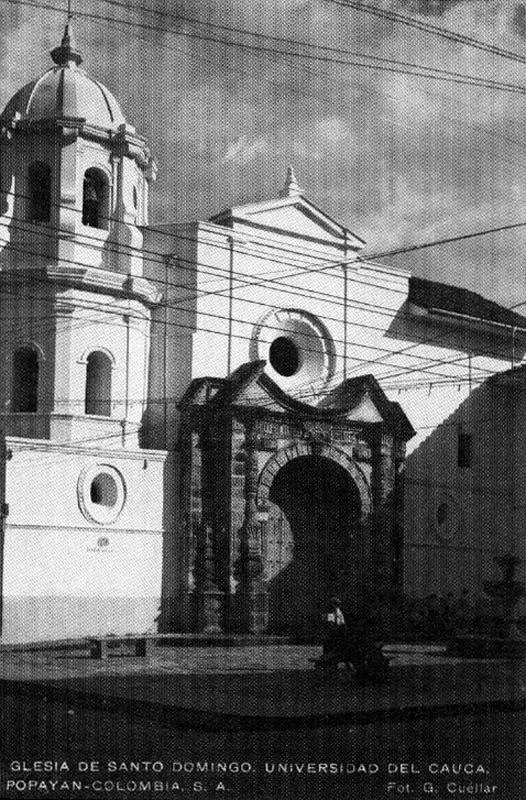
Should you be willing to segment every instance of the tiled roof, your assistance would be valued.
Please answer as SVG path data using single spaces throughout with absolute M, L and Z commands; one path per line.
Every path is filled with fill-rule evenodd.
M 474 292 L 465 289 L 412 276 L 409 281 L 409 302 L 421 307 L 429 309 L 433 308 L 465 315 L 482 320 L 518 327 L 526 328 L 526 318 Z

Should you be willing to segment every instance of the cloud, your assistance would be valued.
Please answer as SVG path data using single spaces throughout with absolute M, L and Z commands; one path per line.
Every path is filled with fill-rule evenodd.
M 226 164 L 232 162 L 244 165 L 251 161 L 259 155 L 265 154 L 269 152 L 269 148 L 267 143 L 263 137 L 250 142 L 247 136 L 243 135 L 229 145 L 228 149 L 221 159 L 221 164 Z
M 349 135 L 349 128 L 342 118 L 338 116 L 331 116 L 329 117 L 325 117 L 317 121 L 316 126 L 317 132 L 322 141 L 329 145 L 334 145 L 341 144 Z
M 382 18 L 322 0 L 176 0 L 168 5 L 165 0 L 130 0 L 128 11 L 115 10 L 115 16 L 170 29 L 164 33 L 77 17 L 74 30 L 89 73 L 109 86 L 119 100 L 126 116 L 150 142 L 161 168 L 153 196 L 153 222 L 208 217 L 222 207 L 277 195 L 288 163 L 293 163 L 301 186 L 316 204 L 364 237 L 374 249 L 470 229 L 517 220 L 526 199 L 526 160 L 522 135 L 525 96 L 402 74 L 391 59 L 523 85 L 524 64 Z M 521 54 L 526 36 L 526 3 L 497 0 L 378 0 L 375 6 L 411 16 Z M 0 106 L 23 84 L 50 66 L 49 51 L 62 35 L 64 13 L 7 6 L 2 10 Z M 486 276 L 493 276 L 495 297 L 518 292 L 511 284 L 525 286 L 520 232 L 508 248 L 504 234 L 498 241 L 506 253 L 505 267 L 487 241 L 473 240 L 462 248 L 462 272 L 444 264 L 443 250 L 430 250 L 410 259 L 415 271 L 431 276 L 449 274 L 453 282 L 476 281 L 483 258 Z M 239 34 L 227 27 L 312 44 L 324 58 L 323 45 L 339 49 L 332 60 L 306 60 L 278 54 L 278 42 Z M 360 67 L 355 51 L 385 58 L 383 71 Z M 91 0 L 88 12 L 109 15 L 107 3 Z M 269 53 L 235 45 L 238 41 L 268 46 Z M 451 247 L 449 265 L 455 263 L 455 249 Z M 287 52 L 299 49 L 289 42 Z

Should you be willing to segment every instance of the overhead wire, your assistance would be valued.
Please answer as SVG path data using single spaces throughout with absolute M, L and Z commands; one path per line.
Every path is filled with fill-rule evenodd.
M 421 485 L 428 487 L 431 485 L 435 485 L 432 482 L 427 481 Z M 512 227 L 519 227 L 517 226 L 506 226 L 505 228 L 501 228 L 506 230 Z M 108 439 L 109 437 L 106 435 L 106 436 L 100 438 Z M 494 492 L 495 494 L 499 494 L 500 497 L 500 493 Z M 457 241 L 460 239 L 456 239 L 452 241 Z M 120 432 L 119 434 L 115 434 L 120 437 Z M 418 247 L 414 249 L 420 249 L 420 247 Z M 429 245 L 424 245 L 424 247 L 427 246 L 431 246 Z M 72 443 L 67 443 L 71 446 Z M 521 304 L 517 304 L 517 306 L 519 305 Z M 453 382 L 456 383 L 456 381 Z M 465 237 L 460 237 L 463 238 Z
M 104 4 L 124 10 L 129 13 L 137 13 L 146 12 L 166 20 L 172 19 L 179 25 L 183 23 L 196 26 L 220 30 L 224 33 L 232 33 L 250 37 L 280 45 L 284 44 L 302 48 L 312 49 L 317 53 L 321 52 L 365 58 L 382 63 L 387 63 L 414 69 L 418 69 L 439 75 L 441 74 L 458 78 L 468 78 L 465 74 L 446 69 L 408 62 L 397 59 L 392 59 L 347 49 L 300 40 L 289 37 L 282 37 L 213 22 L 209 20 L 201 20 L 163 9 L 152 9 L 142 5 L 135 6 L 115 0 L 99 0 Z M 513 88 L 526 88 L 489 79 L 484 79 L 489 85 L 506 86 Z M 187 33 L 179 28 L 175 32 L 184 36 Z M 301 53 L 293 52 L 288 55 L 302 57 Z M 481 76 L 469 76 L 469 78 L 478 81 Z M 281 54 L 281 50 L 272 51 L 272 55 Z M 173 32 L 171 28 L 164 28 L 167 33 Z M 240 44 L 232 41 L 233 45 Z
M 396 22 L 401 24 L 447 40 L 461 44 L 507 59 L 523 64 L 526 63 L 526 58 L 515 52 L 441 26 L 430 23 L 390 9 L 383 9 L 360 0 L 324 0 L 325 4 L 329 4 L 358 11 Z
M 232 28 L 231 30 L 245 33 L 247 35 L 251 35 L 259 37 L 265 37 L 271 39 L 275 38 L 278 39 L 281 37 L 271 37 L 267 34 L 262 34 L 244 29 L 236 29 Z M 168 16 L 178 16 L 168 13 L 170 12 L 163 12 L 153 9 L 144 8 L 144 10 L 151 12 L 153 14 Z M 123 4 L 115 3 L 116 6 L 126 7 L 128 11 L 134 12 L 136 8 L 129 8 Z M 184 17 L 185 21 L 192 22 L 196 24 L 201 21 Z M 219 26 L 213 23 L 205 23 L 203 20 L 202 24 L 209 24 L 216 27 L 220 27 L 228 29 L 228 26 Z M 108 19 L 104 19 L 105 24 L 112 24 L 112 20 Z M 303 42 L 302 44 L 306 45 L 310 43 Z M 33 5 L 38 7 L 38 3 Z M 58 11 L 58 7 L 53 7 Z M 109 2 L 109 0 L 104 1 Z
M 365 350 L 379 350 L 385 353 L 389 356 L 395 355 L 392 349 L 378 347 L 378 345 L 361 345 Z M 356 321 L 352 324 L 356 327 L 372 329 L 383 332 L 383 328 L 374 325 L 370 325 L 364 322 Z M 31 252 L 26 248 L 21 248 L 11 244 L 10 247 L 16 251 L 20 251 L 23 253 L 37 256 L 41 255 L 35 251 Z M 207 317 L 217 318 L 223 320 L 225 315 L 221 314 L 216 314 L 211 311 L 201 311 L 201 314 Z M 249 302 L 259 306 L 261 305 L 260 301 L 243 298 L 239 302 Z M 426 362 L 433 361 L 429 356 L 420 356 L 414 353 L 413 357 L 419 359 L 425 360 Z M 447 364 L 451 363 L 450 361 L 443 359 L 434 359 L 434 364 Z M 189 298 L 183 298 L 182 302 L 186 304 L 193 301 L 198 298 L 194 295 Z M 433 343 L 436 339 L 436 337 L 429 337 L 419 344 L 426 343 Z M 245 320 L 233 318 L 237 323 L 244 324 L 248 324 L 252 325 L 252 323 Z M 365 363 L 369 363 L 369 359 L 360 359 L 354 356 L 353 360 Z M 169 303 L 166 301 L 167 308 L 173 308 L 178 307 L 178 304 Z M 413 343 L 402 350 L 406 352 L 408 348 L 412 348 L 418 346 L 418 343 Z M 479 371 L 489 372 L 489 371 L 475 364 L 475 368 Z M 104 271 L 114 272 L 112 270 L 106 267 L 98 268 Z M 496 351 L 487 351 L 486 354 L 497 355 Z M 467 355 L 462 355 L 459 359 L 463 360 L 467 358 Z M 51 231 L 48 235 L 52 238 L 55 239 L 54 235 Z M 267 288 L 269 283 L 264 281 L 263 285 Z M 408 318 L 412 318 L 412 316 L 406 312 L 404 312 Z M 332 318 L 337 322 L 341 322 L 338 318 Z M 372 304 L 375 312 L 377 311 L 377 307 Z M 393 314 L 392 308 L 390 311 L 390 318 Z M 15 222 L 13 226 L 16 230 L 17 226 Z M 336 340 L 343 344 L 343 340 Z M 89 263 L 83 266 L 90 267 Z M 251 337 L 243 337 L 246 338 L 251 339 Z M 21 230 L 24 230 L 23 225 Z M 397 368 L 401 368 L 399 365 Z
M 386 353 L 388 358 L 389 357 L 397 354 L 397 351 L 393 351 L 392 349 L 386 348 L 371 347 L 363 344 L 362 349 L 369 350 L 373 349 L 380 350 Z M 429 356 L 423 356 L 419 358 L 421 358 L 427 361 L 430 369 L 437 363 L 444 364 L 448 364 L 453 362 L 447 360 L 443 359 L 433 361 Z M 358 363 L 370 363 L 370 359 L 360 359 L 356 357 L 352 359 Z M 455 362 L 465 360 L 468 356 L 463 355 L 453 360 Z M 414 344 L 402 349 L 405 351 L 414 347 L 418 346 L 418 342 Z M 498 355 L 500 358 L 502 354 L 499 352 L 498 354 L 493 351 L 487 351 L 486 354 Z M 355 323 L 356 325 L 366 327 L 378 327 L 376 326 L 367 326 L 362 323 Z M 424 341 L 433 341 L 436 337 L 429 337 L 431 338 Z M 222 315 L 217 315 L 209 314 L 209 316 L 219 316 L 222 320 Z M 407 371 L 414 371 L 416 370 L 406 367 Z M 479 370 L 484 370 L 484 368 L 479 368 L 477 364 L 476 369 Z M 397 368 L 402 368 L 397 365 Z M 211 333 L 212 331 L 210 328 L 209 330 Z M 431 361 L 433 363 L 428 363 Z M 394 367 L 396 365 L 391 365 Z M 415 356 L 418 358 L 419 356 Z
M 472 129 L 476 130 L 483 135 L 495 138 L 495 134 L 485 128 L 480 124 L 474 124 L 464 119 L 460 119 L 458 115 L 454 115 L 444 114 L 442 110 L 441 117 L 450 120 L 452 124 L 462 125 L 463 129 L 467 126 Z M 336 82 L 341 86 L 344 82 L 341 78 L 336 81 L 332 74 L 318 70 L 314 72 L 308 64 L 300 63 L 294 63 L 295 68 L 318 78 L 323 75 L 324 78 L 331 82 Z M 182 53 L 186 56 L 192 57 L 201 64 L 204 58 L 209 64 L 212 60 L 209 54 L 197 53 L 172 46 L 169 49 Z M 512 137 L 504 131 L 499 134 L 499 141 L 505 141 L 524 149 L 523 139 Z M 293 88 L 287 85 L 287 91 L 293 93 L 312 97 L 318 99 L 320 93 L 308 93 L 303 89 Z M 261 75 L 261 71 L 252 72 L 257 78 L 258 82 L 264 81 L 270 85 L 283 87 L 283 84 L 278 84 L 274 81 L 269 81 L 268 78 Z M 241 68 L 237 68 L 231 63 L 228 68 L 235 73 L 236 71 L 244 77 L 250 72 L 250 68 L 245 65 Z M 503 160 L 511 166 L 519 164 L 506 155 L 500 153 L 500 164 Z M 470 144 L 470 150 L 477 149 L 484 153 L 487 159 L 487 151 L 480 148 L 471 141 Z M 388 120 L 392 124 L 409 129 L 409 127 L 393 120 Z M 444 97 L 443 93 L 434 93 L 424 90 L 424 94 L 432 94 Z M 462 97 L 456 97 L 456 103 L 463 105 Z M 145 35 L 139 32 L 137 36 L 147 42 Z M 389 97 L 390 93 L 384 88 L 382 93 Z M 369 86 L 368 91 L 375 91 L 375 86 Z M 271 57 L 271 54 L 261 54 L 267 59 Z M 106 20 L 105 25 L 112 27 L 112 23 Z M 353 83 L 352 78 L 344 83 Z M 411 96 L 406 99 L 411 102 Z M 291 65 L 294 62 L 288 61 Z M 250 35 L 249 30 L 246 35 Z M 355 79 L 354 83 L 359 83 Z M 271 62 L 275 65 L 274 61 Z
M 271 37 L 267 34 L 262 34 L 244 29 L 239 29 L 231 28 L 232 31 L 264 38 L 269 39 L 278 39 L 281 37 Z M 178 18 L 178 15 L 170 14 L 171 13 L 145 7 L 140 7 L 141 9 L 160 16 Z M 139 9 L 137 6 L 132 8 L 123 3 L 113 2 L 110 0 L 103 0 L 111 5 L 118 6 L 134 12 Z M 54 10 L 63 12 L 63 10 L 55 6 L 54 7 L 40 3 L 29 3 L 29 5 L 40 7 L 53 8 Z M 194 24 L 206 24 L 199 20 L 185 17 L 184 21 Z M 222 26 L 212 23 L 205 23 L 215 27 L 219 27 L 228 30 L 228 26 Z M 363 3 L 353 4 L 363 10 L 367 7 Z M 309 45 L 309 42 L 298 42 L 298 44 L 305 45 Z M 78 13 L 82 16 L 88 16 L 83 12 Z M 352 6 L 352 3 L 345 3 L 344 5 Z M 290 39 L 284 39 L 284 41 L 297 41 Z M 168 29 L 162 29 L 166 32 L 169 32 Z M 397 18 L 403 15 L 397 14 Z M 90 15 L 93 17 L 97 17 L 97 15 Z M 113 18 L 112 22 L 116 22 Z
M 82 11 L 76 11 L 76 16 L 91 19 L 96 19 L 102 21 L 117 22 L 126 26 L 136 27 L 156 33 L 173 34 L 233 48 L 238 47 L 251 52 L 271 53 L 275 56 L 282 55 L 329 64 L 352 66 L 364 69 L 376 70 L 409 75 L 447 82 L 461 85 L 465 85 L 523 95 L 526 91 L 526 87 L 494 81 L 475 76 L 465 75 L 461 77 L 456 77 L 452 74 L 445 75 L 440 72 L 427 72 L 428 67 L 411 70 L 395 66 L 386 66 L 379 63 L 365 63 L 352 60 L 321 55 L 299 53 L 295 51 L 287 51 L 270 47 L 220 38 L 200 33 L 182 30 L 172 31 L 166 27 L 122 19 L 117 20 L 113 17 Z M 0 0 L 9 4 L 27 6 L 63 12 L 58 6 L 49 3 L 33 2 L 29 0 Z
M 390 352 L 390 351 L 387 351 L 387 349 L 386 349 L 386 352 Z M 464 237 L 461 237 L 461 238 L 464 238 Z M 423 246 L 426 246 L 426 245 L 423 245 Z M 418 246 L 418 247 L 421 247 L 421 246 Z M 367 260 L 369 261 L 369 258 Z M 383 289 L 384 287 L 382 287 Z M 400 252 L 400 251 L 397 251 Z M 412 249 L 412 248 L 411 249 Z M 415 346 L 416 346 L 416 345 Z M 391 351 L 392 352 L 392 351 Z
M 289 264 L 300 267 L 297 272 L 268 278 L 260 273 L 256 281 L 251 273 L 244 273 L 238 270 L 237 274 L 250 280 L 250 284 L 240 283 L 239 288 L 261 284 L 277 283 L 287 293 L 303 296 L 297 285 L 284 283 L 285 278 L 295 277 L 305 274 L 310 275 L 342 266 L 364 265 L 375 266 L 377 259 L 456 242 L 525 227 L 526 222 L 520 222 L 426 242 L 370 254 L 363 257 L 355 252 L 351 257 L 334 259 L 320 258 L 319 250 L 315 261 Z M 179 262 L 189 261 L 190 267 L 182 267 L 183 270 L 195 270 L 195 262 L 186 259 L 174 252 L 162 253 L 156 250 L 121 244 L 118 239 L 108 239 L 106 243 L 108 251 L 128 255 L 135 253 L 140 256 L 149 255 L 155 261 L 162 264 L 167 256 L 176 255 Z M 406 295 L 406 289 L 374 283 L 370 279 L 361 282 L 354 273 L 352 277 L 353 282 L 384 291 Z M 198 236 L 187 236 L 178 232 L 167 232 L 161 229 L 147 227 L 145 231 L 164 233 L 172 239 L 180 239 L 192 242 L 200 241 Z M 309 286 L 309 291 L 321 299 L 327 298 L 333 305 L 342 306 L 343 302 L 335 299 L 333 293 L 316 290 Z M 251 258 L 259 258 L 267 262 L 273 262 L 283 266 L 283 255 L 278 258 L 251 250 L 249 254 Z M 90 247 L 89 242 L 93 241 L 99 250 L 101 245 L 100 239 L 84 231 L 79 235 L 81 244 L 88 240 L 84 246 Z M 373 307 L 375 313 L 392 312 L 391 307 L 359 300 L 357 305 Z M 228 267 L 196 262 L 198 266 L 227 275 Z M 30 221 L 17 220 L 9 224 L 20 229 L 34 230 Z M 230 245 L 207 241 L 207 246 L 230 253 Z M 180 302 L 186 302 L 201 296 L 213 295 L 217 292 L 207 290 L 192 297 L 186 296 Z M 274 239 L 263 241 L 254 236 L 257 245 L 274 248 Z M 47 238 L 55 238 L 55 231 L 61 232 L 60 227 L 47 230 L 39 228 Z M 127 225 L 121 220 L 109 216 L 104 217 L 105 221 L 122 225 Z M 289 257 L 293 255 L 304 256 L 302 250 L 289 250 Z M 16 192 L 12 195 L 28 199 L 28 195 Z M 384 270 L 393 269 L 383 264 L 376 264 Z M 54 203 L 54 207 L 63 208 L 60 204 Z M 222 233 L 222 228 L 217 226 L 217 231 Z M 179 284 L 172 284 L 180 289 Z M 220 292 L 227 291 L 223 287 Z

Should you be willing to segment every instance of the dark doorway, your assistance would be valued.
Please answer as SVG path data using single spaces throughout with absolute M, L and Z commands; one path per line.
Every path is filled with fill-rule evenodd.
M 355 594 L 357 580 L 355 555 L 360 543 L 358 529 L 361 512 L 361 503 L 358 488 L 348 472 L 338 464 L 324 457 L 302 456 L 287 463 L 275 477 L 270 492 L 271 511 L 265 534 L 264 549 L 269 591 L 269 620 L 271 629 L 278 632 L 301 631 L 317 626 L 328 599 L 331 595 L 338 594 L 344 599 Z

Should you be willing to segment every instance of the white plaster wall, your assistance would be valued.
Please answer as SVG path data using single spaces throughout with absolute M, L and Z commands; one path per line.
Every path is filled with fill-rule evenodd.
M 342 338 L 342 306 L 335 307 L 332 298 L 342 295 L 342 279 L 341 268 L 323 274 L 323 290 L 327 296 L 325 300 L 313 294 L 320 285 L 320 274 L 304 269 L 315 260 L 312 252 L 298 254 L 298 240 L 294 240 L 294 251 L 286 251 L 291 246 L 286 237 L 282 237 L 277 248 L 275 238 L 263 245 L 260 234 L 249 239 L 246 229 L 240 232 L 209 225 L 201 229 L 197 259 L 201 268 L 198 277 L 197 328 L 194 340 L 193 364 L 192 371 L 194 376 L 209 375 L 224 377 L 228 374 L 229 330 L 228 320 L 230 314 L 229 291 L 231 260 L 231 234 L 233 241 L 232 307 L 232 336 L 230 342 L 230 369 L 233 370 L 250 359 L 250 343 L 255 327 L 267 311 L 274 309 L 299 309 L 316 315 L 326 323 L 338 351 Z M 341 252 L 332 247 L 318 248 L 317 258 L 333 260 L 341 257 Z M 270 329 L 267 336 L 272 337 L 273 333 Z M 291 275 L 301 271 L 302 275 Z
M 160 606 L 161 588 L 162 535 L 124 532 L 110 533 L 110 544 L 103 549 L 96 544 L 101 532 L 13 528 L 7 527 L 5 541 L 4 621 L 2 639 L 6 642 L 60 639 L 99 634 L 155 631 L 155 620 Z
M 160 604 L 164 539 L 170 533 L 173 516 L 173 469 L 163 453 L 149 451 L 121 454 L 110 451 L 94 452 L 55 447 L 43 442 L 12 440 L 7 445 L 12 454 L 6 468 L 6 501 L 10 509 L 6 521 L 4 559 L 4 620 L 3 641 L 28 641 L 48 638 L 59 639 L 89 634 L 138 632 L 153 629 Z M 118 470 L 125 482 L 126 498 L 121 514 L 114 522 L 100 524 L 87 519 L 82 513 L 78 497 L 79 477 L 84 469 L 97 465 L 111 466 Z
M 196 319 L 195 310 L 197 286 L 196 254 L 197 224 L 176 226 L 161 226 L 158 231 L 145 229 L 145 248 L 148 254 L 145 258 L 145 277 L 154 284 L 162 295 L 160 304 L 152 309 L 151 324 L 151 340 L 146 417 L 146 435 L 151 446 L 173 448 L 177 438 L 178 411 L 177 405 L 192 379 L 192 350 L 194 346 Z
M 73 313 L 62 317 L 57 333 L 56 395 L 55 412 L 84 415 L 86 372 L 86 359 L 91 352 L 102 349 L 113 361 L 111 394 L 112 398 L 111 415 L 117 418 L 140 422 L 144 408 L 147 389 L 147 373 L 149 354 L 149 313 L 141 304 L 116 299 L 108 295 L 97 295 L 85 292 L 71 292 L 61 298 L 75 306 Z

